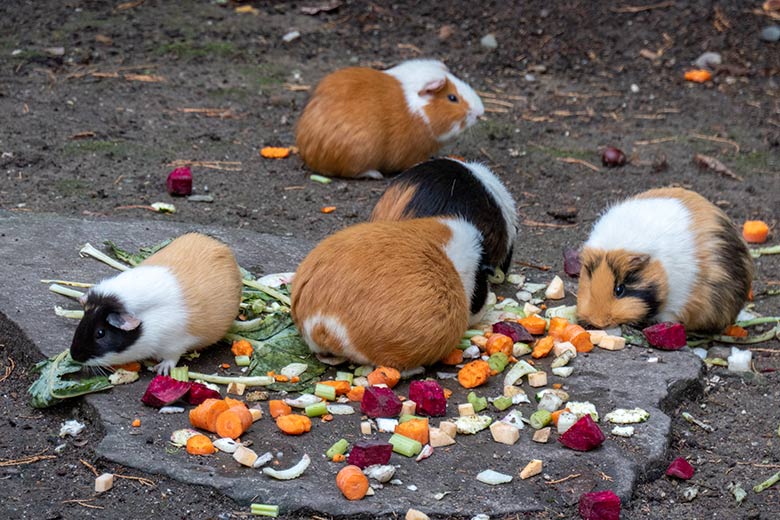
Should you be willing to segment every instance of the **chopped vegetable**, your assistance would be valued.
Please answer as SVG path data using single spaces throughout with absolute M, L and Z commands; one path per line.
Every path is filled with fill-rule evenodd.
M 513 480 L 513 476 L 500 473 L 493 470 L 484 470 L 477 475 L 477 480 L 484 483 L 491 485 L 497 485 L 507 483 Z
M 496 353 L 502 353 L 509 357 L 512 353 L 514 342 L 509 336 L 498 333 L 493 333 L 488 339 L 485 348 L 485 350 L 488 355 L 492 355 Z
M 304 454 L 299 462 L 292 467 L 281 471 L 270 468 L 263 468 L 263 473 L 276 479 L 283 480 L 290 480 L 298 477 L 309 467 L 311 460 L 307 454 Z
M 502 421 L 495 421 L 490 426 L 490 431 L 494 441 L 502 444 L 511 445 L 515 444 L 519 439 L 520 433 L 518 428 Z
M 388 442 L 392 445 L 392 451 L 408 457 L 416 456 L 422 449 L 422 444 L 418 441 L 395 432 L 390 438 Z
M 350 390 L 346 395 L 349 400 L 353 402 L 361 402 L 365 391 L 366 387 L 360 386 L 353 386 Z
M 322 398 L 327 400 L 332 401 L 336 399 L 336 387 L 331 385 L 327 385 L 322 382 L 316 384 L 314 394 L 315 395 Z
M 437 417 L 446 415 L 446 398 L 444 394 L 444 390 L 438 382 L 433 380 L 415 380 L 410 383 L 409 390 L 409 399 L 416 403 L 416 412 L 426 416 Z
M 98 494 L 109 490 L 113 487 L 113 483 L 114 475 L 110 473 L 104 473 L 95 478 L 95 490 Z
M 187 453 L 194 455 L 209 455 L 215 453 L 216 449 L 213 443 L 206 435 L 200 434 L 189 437 L 191 438 L 187 439 L 186 448 Z
M 590 352 L 594 347 L 590 340 L 590 334 L 581 326 L 571 322 L 564 330 L 563 340 L 572 343 L 578 352 Z
M 606 421 L 617 424 L 627 424 L 643 422 L 647 420 L 650 416 L 648 412 L 641 408 L 627 409 L 620 408 L 608 413 L 604 417 Z
M 396 426 L 394 432 L 417 441 L 423 445 L 427 444 L 429 440 L 429 426 L 427 418 L 414 418 L 410 420 L 402 422 Z
M 176 168 L 169 173 L 166 182 L 166 186 L 168 193 L 172 195 L 185 196 L 192 194 L 192 188 L 193 180 L 190 168 L 186 166 L 182 167 Z
M 355 409 L 351 406 L 346 404 L 327 404 L 327 410 L 328 414 L 335 415 L 350 415 L 355 413 Z
M 556 426 L 558 434 L 562 434 L 569 430 L 579 419 L 579 417 L 569 411 L 565 410 L 557 417 Z
M 120 368 L 117 369 L 111 374 L 108 377 L 109 382 L 113 385 L 128 384 L 133 382 L 139 379 L 139 372 L 129 371 Z
M 607 167 L 617 167 L 624 166 L 626 162 L 626 157 L 625 153 L 621 150 L 615 147 L 607 146 L 602 152 L 602 164 Z
M 348 441 L 342 438 L 331 446 L 326 452 L 326 457 L 332 460 L 336 454 L 342 455 L 346 452 L 349 445 Z
M 555 375 L 559 377 L 566 378 L 570 376 L 574 370 L 573 367 L 567 367 L 555 367 L 550 370 Z
M 223 437 L 213 442 L 215 448 L 223 452 L 231 454 L 235 452 L 239 448 L 239 443 L 235 440 L 231 438 L 227 437 Z
M 769 229 L 768 225 L 764 222 L 759 220 L 753 221 L 748 220 L 743 224 L 742 237 L 749 243 L 763 243 L 767 240 Z
M 269 413 L 271 417 L 275 419 L 280 416 L 287 415 L 292 413 L 292 408 L 286 403 L 282 400 L 269 400 Z
M 779 471 L 773 475 L 769 478 L 753 487 L 753 492 L 759 493 L 772 486 L 779 482 L 780 482 L 780 471 Z
M 393 446 L 388 442 L 376 440 L 366 440 L 355 443 L 350 451 L 347 459 L 347 463 L 363 468 L 376 464 L 382 465 L 387 464 L 390 459 L 393 450 Z
M 565 293 L 563 281 L 560 277 L 556 275 L 545 290 L 545 297 L 549 299 L 557 300 L 565 298 Z
M 553 392 L 545 392 L 540 399 L 537 408 L 540 409 L 544 409 L 552 413 L 559 409 L 563 403 L 563 400 L 560 396 Z
M 365 497 L 369 487 L 368 477 L 364 475 L 360 467 L 353 465 L 348 465 L 341 469 L 336 476 L 336 482 L 337 486 L 347 500 L 359 500 Z
M 563 252 L 564 264 L 564 272 L 569 276 L 574 278 L 579 277 L 581 269 L 580 250 L 573 248 L 565 248 Z
M 693 477 L 695 471 L 692 465 L 683 457 L 677 457 L 668 467 L 665 474 L 668 476 L 676 477 L 683 480 L 687 480 Z
M 470 403 L 462 403 L 458 405 L 459 416 L 463 417 L 466 416 L 471 416 L 476 415 L 476 411 L 474 405 Z M 487 405 L 487 399 L 483 397 L 485 408 Z M 476 394 L 473 394 L 475 398 L 476 398 Z
M 250 356 L 254 353 L 254 349 L 249 341 L 245 339 L 241 339 L 233 341 L 232 345 L 231 350 L 234 356 Z
M 195 406 L 199 405 L 207 399 L 220 399 L 221 397 L 220 393 L 201 383 L 195 382 L 191 382 L 189 391 L 186 396 L 188 403 Z
M 508 371 L 504 378 L 504 386 L 512 386 L 524 376 L 537 371 L 535 367 L 523 360 L 520 360 Z
M 322 398 L 313 394 L 305 393 L 294 399 L 288 398 L 284 398 L 284 402 L 290 406 L 296 408 L 304 409 L 306 406 L 317 403 L 323 400 Z
M 547 325 L 547 321 L 539 316 L 533 315 L 518 320 L 518 323 L 524 327 L 530 334 L 537 335 L 541 335 L 545 332 Z
M 514 404 L 512 398 L 504 396 L 497 397 L 492 403 L 499 411 L 505 410 Z
M 492 417 L 485 415 L 473 415 L 469 416 L 461 416 L 454 421 L 458 433 L 465 434 L 475 434 L 487 428 L 493 421 Z
M 582 417 L 564 433 L 557 439 L 566 446 L 577 451 L 589 451 L 598 447 L 604 442 L 605 436 L 601 430 L 588 413 Z
M 112 367 L 116 370 L 125 370 L 131 372 L 140 372 L 141 368 L 142 368 L 140 362 L 130 362 L 119 365 Z
M 526 479 L 541 473 L 543 468 L 543 462 L 537 459 L 533 459 L 521 470 L 520 475 L 521 479 L 525 480 Z
M 712 74 L 708 70 L 704 69 L 695 69 L 686 71 L 683 78 L 687 81 L 699 83 L 704 83 L 711 80 Z
M 190 410 L 189 415 L 190 422 L 193 427 L 202 429 L 211 432 L 216 432 L 216 428 L 217 420 L 220 414 L 230 407 L 224 400 L 209 398 L 204 401 L 194 409 Z
M 603 349 L 613 351 L 621 350 L 625 348 L 626 342 L 626 338 L 618 336 L 604 335 L 599 339 L 598 346 Z
M 653 346 L 665 350 L 678 350 L 686 346 L 686 335 L 684 326 L 680 323 L 668 322 L 663 322 L 644 328 L 642 331 L 646 339 Z
M 131 424 L 132 427 L 136 428 L 141 426 L 141 420 L 137 418 L 133 420 Z
M 440 447 L 451 445 L 455 443 L 455 440 L 446 433 L 439 428 L 431 427 L 429 430 L 429 442 L 430 446 L 435 448 Z
M 457 434 L 457 426 L 454 422 L 450 421 L 441 421 L 439 424 L 439 428 L 446 434 L 450 437 L 454 439 Z
M 493 333 L 502 334 L 511 338 L 514 343 L 521 342 L 528 343 L 533 341 L 533 336 L 520 323 L 513 321 L 500 321 L 493 324 L 492 329 Z
M 372 386 L 380 384 L 385 384 L 388 388 L 392 388 L 396 386 L 400 380 L 401 376 L 400 372 L 396 368 L 381 366 L 378 367 L 366 376 L 370 385 Z
M 291 149 L 287 147 L 274 147 L 269 146 L 263 147 L 260 151 L 260 155 L 265 158 L 275 159 L 279 159 L 286 158 L 290 155 Z
M 216 423 L 216 433 L 221 437 L 227 437 L 235 439 L 242 435 L 253 423 L 252 415 L 244 404 L 232 406 L 218 415 Z
M 535 412 L 530 416 L 529 421 L 531 426 L 535 429 L 540 429 L 550 424 L 552 415 L 548 410 L 540 409 Z
M 305 407 L 304 412 L 307 417 L 319 417 L 328 414 L 327 403 L 323 401 L 318 403 L 312 404 Z
M 188 429 L 183 429 L 175 430 L 171 435 L 169 441 L 173 446 L 180 447 L 185 447 L 188 439 L 194 435 L 199 435 L 202 433 L 195 430 L 187 428 Z
M 578 508 L 578 513 L 583 520 L 620 520 L 621 500 L 612 490 L 606 490 L 604 491 L 585 493 L 580 497 Z
M 541 371 L 537 371 L 532 373 L 528 374 L 528 382 L 529 386 L 534 387 L 539 387 L 547 385 L 547 376 L 546 372 Z
M 459 348 L 455 348 L 446 355 L 440 360 L 441 363 L 447 365 L 457 365 L 463 362 L 463 351 Z
M 634 435 L 635 429 L 633 426 L 616 426 L 611 430 L 611 434 L 622 437 L 630 437 Z
M 551 421 L 554 426 L 557 426 L 559 417 L 564 412 L 569 410 L 566 408 L 562 408 L 564 409 L 555 410 L 551 412 Z
M 311 420 L 306 415 L 291 414 L 287 415 L 283 415 L 276 418 L 276 423 L 280 430 L 289 435 L 299 435 L 311 431 Z
M 399 415 L 402 405 L 400 400 L 396 394 L 389 388 L 383 387 L 370 386 L 365 389 L 361 403 L 361 412 L 373 418 L 380 417 L 395 417 Z
M 599 422 L 599 415 L 594 405 L 588 401 L 582 402 L 570 401 L 566 403 L 566 407 L 570 412 L 575 414 L 578 418 L 586 415 L 590 415 L 591 419 L 595 422 Z
M 491 370 L 490 365 L 485 361 L 480 359 L 469 362 L 460 369 L 457 377 L 460 384 L 465 388 L 473 388 L 484 384 L 489 378 Z
M 571 323 L 565 318 L 556 316 L 550 319 L 549 326 L 547 331 L 548 335 L 559 341 L 564 341 L 564 333 L 567 327 Z
M 250 506 L 250 514 L 257 516 L 262 516 L 277 517 L 279 514 L 279 505 L 262 504 L 252 503 Z
M 552 351 L 554 344 L 554 338 L 548 335 L 544 337 L 537 340 L 533 346 L 532 355 L 533 358 L 540 358 L 545 357 Z

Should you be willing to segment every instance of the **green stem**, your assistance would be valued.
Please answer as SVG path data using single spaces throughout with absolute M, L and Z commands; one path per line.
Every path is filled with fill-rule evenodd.
M 98 250 L 88 243 L 86 243 L 78 253 L 83 257 L 90 256 L 118 270 L 123 271 L 130 269 L 130 267 L 117 261 Z
M 59 306 L 55 306 L 55 315 L 66 318 L 75 319 L 82 319 L 84 315 L 84 310 L 73 310 L 65 309 Z
M 242 283 L 247 286 L 261 291 L 283 303 L 290 307 L 291 301 L 289 297 L 272 288 L 259 283 L 253 280 L 242 280 Z
M 43 279 L 39 281 L 42 283 L 51 283 L 73 287 L 88 288 L 92 287 L 95 284 L 80 282 L 61 280 L 47 279 Z
M 780 322 L 780 317 L 766 316 L 768 317 L 760 317 L 736 322 L 736 325 L 744 328 L 756 325 L 770 323 L 776 323 Z
M 780 245 L 773 246 L 760 248 L 750 249 L 750 253 L 753 258 L 757 258 L 763 255 L 780 254 Z
M 712 340 L 724 343 L 741 345 L 754 344 L 772 340 L 780 330 L 780 326 L 771 329 L 759 335 L 746 337 L 742 338 L 736 337 L 718 335 L 712 336 Z
M 777 483 L 780 479 L 780 470 L 768 479 L 753 487 L 753 491 L 757 493 L 761 492 Z
M 56 284 L 52 284 L 49 286 L 49 290 L 58 294 L 78 300 L 78 299 L 84 295 L 84 293 L 73 289 Z

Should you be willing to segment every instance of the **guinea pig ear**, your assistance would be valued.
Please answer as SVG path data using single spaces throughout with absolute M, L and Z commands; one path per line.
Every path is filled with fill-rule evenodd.
M 638 271 L 646 266 L 650 259 L 650 255 L 644 254 L 637 255 L 630 255 L 628 262 L 628 266 L 630 271 Z
M 419 92 L 419 95 L 422 96 L 432 95 L 440 90 L 445 86 L 446 82 L 446 78 L 440 78 L 427 82 Z
M 109 313 L 107 316 L 107 322 L 112 326 L 125 331 L 130 331 L 136 329 L 142 323 L 139 319 L 127 313 Z

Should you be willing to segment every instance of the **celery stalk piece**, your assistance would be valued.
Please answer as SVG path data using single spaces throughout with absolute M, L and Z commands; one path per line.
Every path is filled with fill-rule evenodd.
M 247 286 L 261 291 L 283 303 L 288 306 L 290 306 L 291 302 L 290 298 L 278 291 L 272 288 L 259 283 L 253 280 L 242 280 L 242 283 Z
M 245 355 L 241 355 L 239 356 L 235 356 L 235 363 L 237 366 L 242 367 L 249 366 L 251 361 L 250 357 Z
M 535 411 L 530 417 L 529 420 L 532 427 L 538 430 L 550 424 L 551 420 L 551 414 L 549 411 L 542 409 Z
M 309 417 L 319 417 L 327 414 L 327 405 L 326 401 L 322 401 L 317 403 L 306 406 L 304 410 L 305 414 Z
M 66 318 L 77 319 L 82 319 L 84 315 L 84 310 L 73 310 L 65 309 L 60 306 L 54 306 L 55 315 Z
M 341 371 L 337 371 L 335 376 L 335 380 L 338 381 L 347 381 L 352 385 L 354 378 L 354 374 L 350 372 Z
M 502 411 L 510 407 L 513 403 L 512 398 L 504 396 L 501 396 L 493 401 L 492 405 L 493 404 L 498 410 Z
M 315 387 L 314 395 L 330 401 L 336 400 L 336 389 L 331 386 L 319 383 L 317 383 Z
M 187 366 L 183 366 L 179 367 L 175 367 L 171 369 L 170 373 L 170 377 L 175 380 L 185 382 L 189 380 L 189 372 Z
M 498 373 L 503 372 L 509 362 L 508 357 L 505 353 L 501 352 L 497 352 L 492 354 L 488 360 L 488 363 L 491 369 Z
M 49 290 L 58 294 L 78 300 L 81 297 L 86 293 L 57 284 L 52 284 L 49 286 Z
M 475 336 L 483 335 L 484 334 L 484 330 L 474 329 L 469 329 L 464 333 L 463 338 L 470 339 Z
M 780 472 L 777 472 L 772 476 L 768 479 L 760 483 L 753 487 L 753 492 L 759 493 L 770 487 L 774 485 L 780 481 Z
M 331 446 L 326 452 L 326 457 L 329 459 L 333 459 L 334 456 L 338 454 L 344 454 L 349 446 L 348 440 L 342 438 Z
M 208 374 L 189 371 L 189 379 L 198 379 L 206 382 L 218 384 L 242 383 L 248 386 L 265 386 L 273 384 L 276 380 L 272 377 L 268 376 L 241 376 L 237 377 L 221 376 L 214 374 Z
M 375 368 L 371 365 L 361 365 L 355 369 L 354 374 L 357 377 L 366 376 L 371 373 L 374 369 Z
M 478 413 L 480 411 L 486 408 L 488 404 L 487 402 L 487 398 L 483 397 L 478 397 L 475 392 L 471 391 L 467 396 L 467 399 L 470 404 L 472 404 L 474 411 Z
M 390 437 L 389 442 L 393 447 L 393 451 L 407 457 L 413 457 L 420 453 L 422 446 L 420 442 L 402 435 L 395 433 Z
M 90 256 L 118 270 L 123 271 L 130 269 L 130 267 L 120 262 L 119 262 L 100 251 L 90 244 L 86 243 L 79 252 L 80 257 L 85 257 Z
M 56 284 L 73 287 L 86 288 L 90 288 L 95 284 L 89 283 L 72 281 L 49 279 L 44 279 L 40 280 L 41 283 Z
M 313 174 L 309 177 L 311 181 L 317 182 L 323 184 L 328 184 L 332 182 L 331 178 L 316 174 Z
M 462 338 L 456 348 L 460 350 L 464 350 L 470 347 L 471 343 L 469 339 L 463 339 Z
M 252 503 L 250 507 L 250 511 L 252 515 L 259 516 L 277 517 L 279 513 L 279 506 L 277 505 L 264 504 Z

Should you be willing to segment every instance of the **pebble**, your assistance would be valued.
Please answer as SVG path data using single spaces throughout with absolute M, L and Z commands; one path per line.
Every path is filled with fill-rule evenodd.
M 768 42 L 776 42 L 780 40 L 780 26 L 776 25 L 770 25 L 762 29 L 760 35 L 761 40 Z
M 722 58 L 720 54 L 716 52 L 705 52 L 696 59 L 694 63 L 698 68 L 705 69 L 711 69 L 716 67 L 722 63 Z
M 533 74 L 527 73 L 526 75 L 525 73 L 524 79 L 528 82 L 533 82 L 537 79 L 536 78 Z
M 298 31 L 296 29 L 285 34 L 282 38 L 283 41 L 287 43 L 291 42 L 301 37 L 301 33 Z
M 488 49 L 493 49 L 497 48 L 498 44 L 496 38 L 494 34 L 491 33 L 486 35 L 480 40 L 480 44 L 484 47 Z
M 640 90 L 638 85 L 636 84 L 631 84 L 630 89 L 631 92 L 634 93 L 638 93 L 639 91 Z

